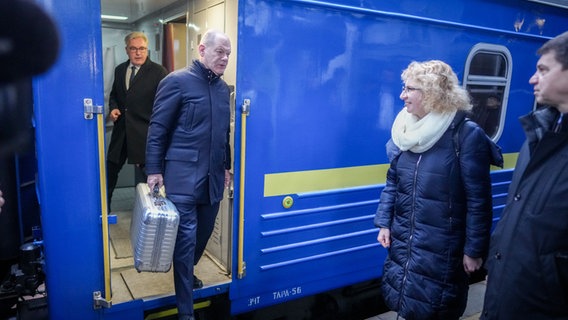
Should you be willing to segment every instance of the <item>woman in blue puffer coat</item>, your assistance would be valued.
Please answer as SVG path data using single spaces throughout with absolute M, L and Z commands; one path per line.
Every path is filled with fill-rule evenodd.
M 468 94 L 460 85 L 456 75 L 448 64 L 438 60 L 422 62 L 412 62 L 401 75 L 404 85 L 400 98 L 404 101 L 404 108 L 397 116 L 392 128 L 392 137 L 387 146 L 387 153 L 391 162 L 387 175 L 387 180 L 374 221 L 375 225 L 380 228 L 378 240 L 389 252 L 384 265 L 382 290 L 386 305 L 407 320 L 418 319 L 458 319 L 466 309 L 468 288 L 468 275 L 480 268 L 487 253 L 492 219 L 492 201 L 490 175 L 490 164 L 503 166 L 501 151 L 475 122 L 465 120 L 465 111 L 470 110 L 471 106 Z

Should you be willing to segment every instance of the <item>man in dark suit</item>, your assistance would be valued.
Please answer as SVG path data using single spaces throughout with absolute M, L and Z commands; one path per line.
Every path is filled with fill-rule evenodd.
M 194 60 L 189 67 L 171 73 L 161 82 L 158 89 L 149 128 L 146 156 L 147 181 L 150 188 L 164 185 L 167 196 L 176 206 L 180 214 L 180 220 L 173 258 L 174 281 L 179 319 L 186 320 L 194 319 L 193 310 L 193 289 L 202 285 L 193 275 L 194 265 L 199 259 L 211 234 L 224 190 L 228 185 L 230 178 L 229 170 L 231 166 L 229 142 L 230 107 L 230 89 L 221 78 L 226 68 L 231 50 L 230 39 L 223 33 L 212 29 L 204 34 L 198 48 L 200 59 Z
M 146 141 L 148 127 L 155 95 L 159 83 L 167 74 L 166 68 L 148 59 L 148 40 L 144 33 L 134 31 L 125 37 L 126 50 L 129 60 L 115 67 L 114 81 L 109 100 L 110 111 L 109 117 L 114 123 L 112 134 L 107 156 L 108 196 L 108 206 L 109 212 L 113 192 L 116 186 L 118 175 L 127 158 L 129 163 L 135 164 L 135 184 L 146 181 L 146 175 L 144 170 Z

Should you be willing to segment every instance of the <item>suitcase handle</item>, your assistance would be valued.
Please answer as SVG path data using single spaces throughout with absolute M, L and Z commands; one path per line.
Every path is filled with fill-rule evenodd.
M 157 184 L 153 188 L 152 196 L 154 201 L 154 205 L 157 207 L 165 206 L 165 202 L 159 192 L 159 188 Z

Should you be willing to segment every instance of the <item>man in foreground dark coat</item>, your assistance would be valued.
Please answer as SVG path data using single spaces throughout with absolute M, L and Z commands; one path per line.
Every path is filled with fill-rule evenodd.
M 200 57 L 199 61 L 195 60 L 187 68 L 173 72 L 160 83 L 157 93 L 149 129 L 146 153 L 146 168 L 148 175 L 148 184 L 151 190 L 155 187 L 164 185 L 167 196 L 176 206 L 180 214 L 180 222 L 173 256 L 174 282 L 179 318 L 185 320 L 194 319 L 193 310 L 193 288 L 201 286 L 193 275 L 194 266 L 202 255 L 213 228 L 225 187 L 227 187 L 230 179 L 229 171 L 231 164 L 229 142 L 230 108 L 230 91 L 228 85 L 220 77 L 225 71 L 231 51 L 230 40 L 225 34 L 215 30 L 210 30 L 204 34 L 198 48 Z
M 567 121 L 568 105 L 568 31 L 544 44 L 537 52 L 541 56 L 537 63 L 536 71 L 529 81 L 534 87 L 534 94 L 537 102 L 546 106 L 519 119 L 528 137 L 521 149 L 510 187 L 506 207 L 492 237 L 487 268 L 488 274 L 486 295 L 481 319 L 529 319 L 533 320 L 568 319 L 568 125 Z

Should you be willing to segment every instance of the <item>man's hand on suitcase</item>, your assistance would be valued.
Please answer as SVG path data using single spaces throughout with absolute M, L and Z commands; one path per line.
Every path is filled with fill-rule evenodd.
M 148 186 L 150 190 L 154 190 L 155 185 L 156 186 L 159 188 L 161 188 L 163 184 L 163 178 L 162 174 L 150 174 L 152 175 L 148 175 L 147 182 Z

